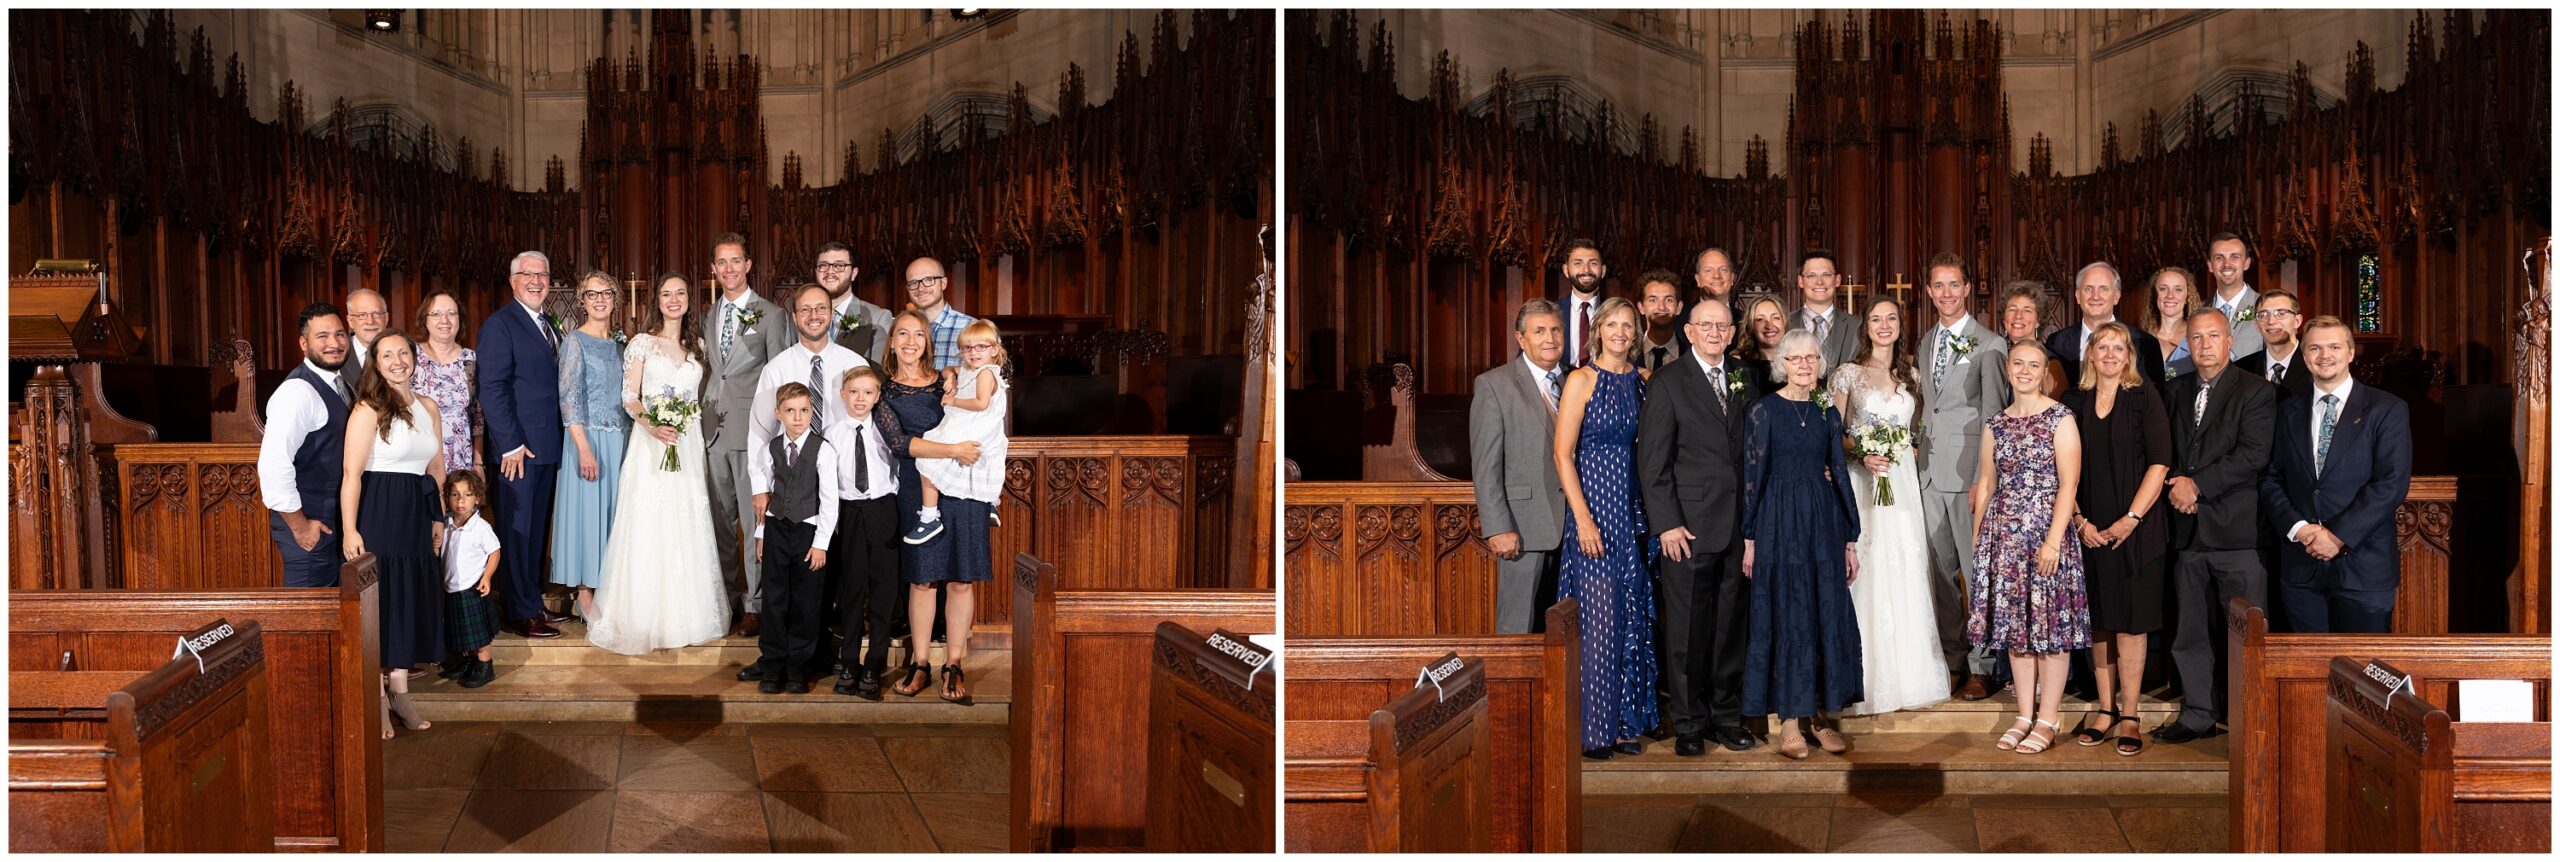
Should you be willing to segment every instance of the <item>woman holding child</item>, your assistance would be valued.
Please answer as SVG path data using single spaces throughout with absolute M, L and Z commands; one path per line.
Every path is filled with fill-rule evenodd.
M 892 690 L 912 698 L 934 683 L 934 670 L 928 660 L 935 585 L 947 583 L 946 652 L 940 697 L 955 703 L 970 703 L 962 662 L 966 657 L 975 601 L 974 584 L 992 578 L 989 526 L 994 510 L 992 502 L 963 497 L 957 486 L 943 489 L 934 509 L 941 530 L 924 529 L 922 541 L 901 545 L 900 567 L 908 588 L 910 644 L 908 665 L 891 673 Z M 881 368 L 888 378 L 874 421 L 888 453 L 895 457 L 902 531 L 911 535 L 927 523 L 921 459 L 945 459 L 963 466 L 976 466 L 986 454 L 978 441 L 941 442 L 925 436 L 943 423 L 952 388 L 934 368 L 931 322 L 912 309 L 894 318 Z M 993 412 L 999 405 L 990 403 L 983 412 Z M 982 397 L 998 395 L 982 389 Z

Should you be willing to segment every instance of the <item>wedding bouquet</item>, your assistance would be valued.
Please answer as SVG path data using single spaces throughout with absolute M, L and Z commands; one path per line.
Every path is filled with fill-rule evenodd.
M 1909 426 L 1882 419 L 1873 419 L 1852 430 L 1849 455 L 1861 459 L 1871 456 L 1880 456 L 1886 459 L 1889 465 L 1899 463 L 1903 451 L 1909 440 Z M 1876 504 L 1880 506 L 1894 506 L 1894 497 L 1887 472 L 1878 472 L 1876 476 Z
M 701 406 L 699 401 L 680 398 L 672 387 L 665 387 L 661 393 L 647 399 L 644 412 L 649 421 L 656 425 L 670 427 L 680 434 L 684 432 L 699 414 Z M 665 471 L 676 471 L 681 467 L 676 446 L 665 447 L 660 466 Z

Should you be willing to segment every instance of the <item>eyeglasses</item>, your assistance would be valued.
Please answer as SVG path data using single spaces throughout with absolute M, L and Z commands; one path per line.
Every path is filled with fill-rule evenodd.
M 597 289 L 582 291 L 579 295 L 582 300 L 593 298 L 605 298 L 609 299 L 615 296 L 615 292 L 609 289 Z
M 388 315 L 387 311 L 373 311 L 369 312 L 355 312 L 348 315 L 352 320 L 388 320 Z
M 960 349 L 964 352 L 977 351 L 986 351 L 995 349 L 997 345 L 989 343 L 974 343 L 961 345 Z
M 852 269 L 855 266 L 849 262 L 821 262 L 816 264 L 814 268 L 819 271 L 839 271 Z
M 1694 322 L 1687 325 L 1700 328 L 1706 332 L 1713 333 L 1733 331 L 1737 327 L 1730 323 L 1716 323 Z
M 458 311 L 450 310 L 428 312 L 424 317 L 429 320 L 448 319 L 457 319 L 461 316 Z
M 2299 316 L 2300 312 L 2289 309 L 2269 309 L 2257 311 L 2257 316 L 2270 318 L 2283 317 Z
M 1818 363 L 1821 359 L 1820 354 L 1800 354 L 1781 357 L 1781 361 L 1792 364 L 1807 363 Z
M 930 285 L 946 281 L 946 276 L 940 275 L 934 275 L 910 279 L 905 282 L 906 287 L 911 289 Z
M 548 280 L 550 274 L 543 271 L 522 271 L 514 273 L 515 277 L 529 277 Z

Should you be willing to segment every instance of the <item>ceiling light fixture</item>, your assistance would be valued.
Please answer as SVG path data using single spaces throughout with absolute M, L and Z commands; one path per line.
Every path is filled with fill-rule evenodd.
M 399 28 L 399 14 L 397 10 L 366 10 L 365 14 L 367 30 L 384 33 L 396 32 Z

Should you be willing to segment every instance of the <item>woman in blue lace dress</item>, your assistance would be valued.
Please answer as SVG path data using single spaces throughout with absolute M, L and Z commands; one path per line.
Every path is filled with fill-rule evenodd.
M 1777 344 L 1777 376 L 1784 387 L 1755 401 L 1747 411 L 1742 521 L 1743 572 L 1750 581 L 1750 626 L 1741 707 L 1744 716 L 1776 715 L 1777 753 L 1796 760 L 1808 757 L 1807 734 L 1832 755 L 1845 753 L 1849 746 L 1833 714 L 1865 699 L 1862 645 L 1849 583 L 1858 576 L 1857 542 L 1861 527 L 1844 451 L 1842 419 L 1815 389 L 1821 370 L 1821 344 L 1806 330 L 1788 331 Z
M 1572 516 L 1559 574 L 1557 600 L 1575 599 L 1582 640 L 1583 744 L 1585 757 L 1607 760 L 1614 753 L 1641 754 L 1640 735 L 1659 723 L 1652 627 L 1656 612 L 1649 563 L 1651 549 L 1634 472 L 1634 444 L 1646 373 L 1633 365 L 1632 352 L 1643 323 L 1633 304 L 1613 297 L 1597 305 L 1585 351 L 1589 363 L 1566 376 L 1558 410 L 1554 445 L 1559 476 Z

